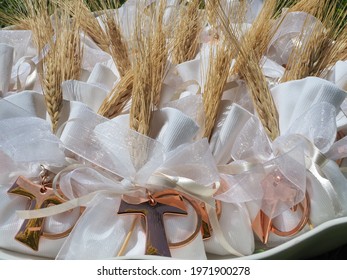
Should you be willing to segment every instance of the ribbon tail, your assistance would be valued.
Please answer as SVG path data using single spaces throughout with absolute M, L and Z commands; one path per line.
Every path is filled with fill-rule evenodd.
M 96 191 L 81 197 L 67 201 L 61 204 L 56 205 L 40 209 L 34 210 L 19 210 L 16 212 L 18 217 L 22 219 L 30 219 L 43 218 L 63 213 L 79 207 L 87 206 L 87 205 L 97 194 L 106 193 L 110 191 Z

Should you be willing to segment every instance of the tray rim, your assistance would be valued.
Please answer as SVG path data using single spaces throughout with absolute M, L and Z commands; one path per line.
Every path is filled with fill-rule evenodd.
M 334 232 L 340 228 L 347 228 L 347 217 L 341 217 L 325 222 L 310 230 L 282 244 L 263 252 L 257 253 L 247 256 L 240 257 L 224 256 L 220 256 L 216 255 L 208 254 L 208 260 L 223 260 L 227 259 L 240 260 L 251 260 L 274 259 L 285 259 L 283 253 L 285 253 L 296 248 L 302 244 L 306 242 L 312 241 L 312 238 L 334 231 Z M 0 260 L 49 260 L 48 258 L 20 253 L 1 248 L 0 249 Z M 118 258 L 111 258 L 112 260 L 121 259 L 150 259 L 154 260 L 163 259 L 171 259 L 155 256 L 147 256 L 142 255 L 138 256 L 126 256 Z M 346 231 L 346 238 L 344 241 L 340 240 L 334 240 L 334 246 L 330 249 L 332 250 L 347 243 L 347 229 Z M 322 250 L 321 254 L 325 253 L 330 250 Z

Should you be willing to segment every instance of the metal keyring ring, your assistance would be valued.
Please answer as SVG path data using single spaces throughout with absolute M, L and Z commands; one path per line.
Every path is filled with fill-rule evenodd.
M 279 236 L 285 237 L 286 236 L 292 236 L 301 231 L 309 221 L 310 209 L 310 202 L 308 193 L 306 193 L 304 201 L 299 204 L 302 210 L 303 211 L 301 220 L 299 221 L 298 225 L 291 230 L 287 231 L 282 231 L 277 228 L 272 224 L 271 228 L 271 232 Z
M 182 241 L 178 242 L 173 242 L 175 243 L 169 242 L 168 244 L 170 248 L 178 248 L 183 246 L 193 241 L 196 237 L 201 231 L 202 221 L 200 209 L 198 203 L 193 199 L 187 195 L 180 192 L 167 190 L 166 189 L 165 193 L 161 193 L 155 194 L 154 193 L 153 198 L 158 198 L 166 196 L 177 195 L 179 195 L 191 205 L 195 211 L 197 218 L 197 222 L 196 227 L 194 231 L 189 237 Z

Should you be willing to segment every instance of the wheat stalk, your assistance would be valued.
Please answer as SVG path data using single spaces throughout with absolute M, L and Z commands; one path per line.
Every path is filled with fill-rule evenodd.
M 168 42 L 168 36 L 167 32 L 168 28 L 164 26 L 164 15 L 166 8 L 166 1 L 160 0 L 158 4 L 158 7 L 155 13 L 154 23 L 153 30 L 153 34 L 149 36 L 152 37 L 152 42 L 148 43 L 153 46 L 149 53 L 152 72 L 152 91 L 153 104 L 156 108 L 159 106 L 162 84 L 166 74 L 168 64 L 167 63 L 169 51 L 169 46 L 172 42 Z
M 277 0 L 267 0 L 264 4 L 262 9 L 258 16 L 253 23 L 249 31 L 242 37 L 239 33 L 237 29 L 233 29 L 236 37 L 241 38 L 241 43 L 246 53 L 248 50 L 252 52 L 256 61 L 255 61 L 258 65 L 261 59 L 267 50 L 270 41 L 276 29 L 273 26 L 273 18 L 276 12 Z M 234 69 L 234 73 L 239 73 L 241 68 L 243 64 L 248 63 L 248 57 L 240 56 L 236 62 Z
M 108 46 L 109 50 L 114 62 L 116 65 L 121 77 L 131 68 L 131 64 L 129 56 L 129 48 L 127 43 L 123 35 L 118 17 L 117 10 L 111 10 L 114 8 L 119 6 L 119 1 L 115 0 L 100 0 L 100 6 L 102 13 L 101 19 L 105 27 L 105 41 Z
M 229 75 L 229 71 L 231 63 L 232 57 L 232 53 L 230 47 L 223 41 L 218 43 L 216 47 L 210 50 L 209 61 L 209 66 L 208 66 L 206 82 L 204 86 L 203 100 L 205 115 L 205 126 L 204 137 L 210 138 L 215 124 L 219 107 L 224 89 Z
M 44 47 L 51 39 L 54 34 L 53 25 L 52 27 L 49 11 L 50 7 L 46 1 L 39 1 L 25 0 L 23 3 L 26 11 L 25 20 L 32 31 L 34 41 L 39 51 L 41 51 Z
M 320 0 L 300 0 L 291 7 L 289 11 L 291 12 L 295 12 L 298 11 L 307 13 L 317 17 L 321 12 L 323 9 L 324 5 L 322 5 L 322 1 Z M 324 1 L 326 0 L 322 0 Z
M 313 0 L 306 3 L 298 2 L 300 3 L 292 8 L 296 11 L 301 8 L 306 12 L 308 11 L 313 13 L 317 18 L 321 20 L 322 24 L 318 23 L 313 27 L 313 30 L 309 36 L 305 33 L 306 27 L 305 25 L 303 29 L 297 46 L 293 49 L 288 62 L 285 73 L 281 81 L 282 82 L 304 78 L 308 76 L 321 76 L 324 72 L 335 64 L 337 60 L 346 58 L 346 49 L 347 45 L 346 40 L 346 27 L 343 27 L 346 17 L 346 11 L 340 14 L 337 14 L 337 1 L 320 1 L 320 6 L 317 7 L 312 5 L 318 0 Z M 307 38 L 305 41 L 304 39 L 306 34 Z
M 117 67 L 117 69 L 121 77 L 125 75 L 125 74 L 131 67 L 130 59 L 128 53 L 128 47 L 126 42 L 122 34 L 119 23 L 117 21 L 114 17 L 110 12 L 106 12 L 104 19 L 106 30 L 107 39 L 109 44 L 110 53 Z
M 135 41 L 137 45 L 134 49 L 134 81 L 132 95 L 132 102 L 130 112 L 130 124 L 133 129 L 146 135 L 149 133 L 149 124 L 152 110 L 159 105 L 162 83 L 166 74 L 169 43 L 167 41 L 168 36 L 163 22 L 166 5 L 166 1 L 161 0 L 149 12 L 149 20 L 144 18 L 143 14 L 137 14 L 136 35 Z M 140 23 L 149 25 L 145 33 Z
M 332 46 L 329 55 L 325 56 L 326 59 L 324 63 L 329 68 L 334 65 L 337 61 L 346 61 L 347 59 L 347 24 L 342 30 L 340 34 L 339 33 L 336 39 L 332 44 Z
M 121 76 L 124 76 L 126 72 L 130 69 L 130 61 L 127 43 L 121 31 L 120 25 L 117 18 L 117 12 L 111 9 L 119 6 L 119 1 L 115 0 L 101 0 L 92 3 L 90 8 L 83 0 L 77 0 L 81 2 L 80 17 L 84 19 L 81 22 L 81 29 L 85 31 L 102 50 L 110 54 Z M 91 10 L 91 7 L 99 12 L 101 21 L 104 25 L 105 31 L 100 25 L 95 15 Z M 71 0 L 64 4 L 64 5 L 72 11 L 76 3 Z M 72 14 L 76 15 L 77 14 L 72 12 Z
M 160 1 L 157 8 L 156 6 L 154 11 L 148 10 L 150 19 L 149 31 L 144 34 L 142 25 L 148 21 L 147 15 L 137 13 L 135 37 L 134 41 L 138 45 L 133 48 L 134 65 L 119 81 L 109 95 L 104 101 L 99 110 L 99 113 L 107 117 L 114 117 L 120 114 L 124 107 L 132 97 L 132 104 L 130 113 L 135 116 L 131 122 L 131 127 L 135 130 L 140 129 L 142 134 L 149 133 L 149 118 L 142 117 L 149 114 L 154 107 L 158 107 L 160 100 L 160 96 L 163 80 L 165 76 L 167 68 L 167 62 L 169 50 L 169 44 L 167 41 L 167 30 L 164 26 L 163 22 L 165 7 L 164 1 Z M 137 108 L 142 108 L 147 112 L 142 114 Z M 150 94 L 150 99 L 144 100 L 144 95 L 148 96 Z
M 103 102 L 99 109 L 99 113 L 106 117 L 115 117 L 120 114 L 126 104 L 130 100 L 133 84 L 133 73 L 130 58 L 128 45 L 123 35 L 117 18 L 117 14 L 113 13 L 113 11 L 108 9 L 119 5 L 118 1 L 106 0 L 101 1 L 99 6 L 103 12 L 101 19 L 105 27 L 105 31 L 102 30 L 103 35 L 102 36 L 105 47 L 111 55 L 120 75 L 120 80 L 113 88 L 106 99 Z
M 64 1 L 58 0 L 59 4 L 70 11 L 73 16 L 77 16 L 81 18 L 80 24 L 80 28 L 100 47 L 100 49 L 108 53 L 110 52 L 107 37 L 104 31 L 96 18 L 95 14 L 91 11 L 91 7 L 86 4 L 83 0 L 74 0 Z M 78 12 L 80 14 L 76 14 L 76 9 L 74 8 L 77 2 L 80 6 L 80 10 L 79 8 Z M 99 5 L 93 7 L 95 8 L 99 8 Z
M 230 21 L 223 10 L 219 1 L 216 1 L 215 12 L 222 26 L 226 39 L 231 46 L 231 50 L 235 51 L 234 57 L 244 62 L 245 63 L 239 63 L 238 68 L 239 66 L 238 72 L 244 79 L 250 92 L 254 107 L 263 126 L 269 138 L 273 140 L 279 136 L 278 115 L 274 102 L 268 87 L 266 79 L 259 64 L 259 48 L 249 48 L 252 44 L 253 36 L 245 36 L 241 44 L 238 40 L 238 32 L 231 26 Z
M 39 52 L 42 57 L 42 71 L 39 73 L 43 92 L 45 98 L 46 108 L 51 120 L 52 130 L 55 133 L 58 127 L 58 123 L 62 106 L 62 96 L 61 83 L 66 80 L 74 79 L 78 79 L 80 74 L 82 55 L 82 50 L 80 46 L 79 21 L 78 17 L 71 22 L 68 10 L 58 8 L 57 4 L 53 4 L 47 5 L 47 1 L 43 0 L 37 1 L 26 0 L 24 3 L 28 12 L 27 19 L 31 27 Z M 75 9 L 79 9 L 80 5 L 76 5 Z M 52 21 L 50 14 L 53 10 Z
M 103 116 L 109 118 L 113 118 L 119 115 L 122 111 L 131 98 L 132 91 L 134 78 L 133 71 L 129 70 L 120 80 L 111 91 L 100 107 L 98 113 Z
M 179 13 L 177 17 L 179 22 L 175 25 L 173 37 L 173 42 L 172 59 L 173 63 L 178 64 L 190 60 L 194 58 L 196 54 L 199 42 L 199 36 L 201 31 L 203 27 L 203 22 L 200 10 L 199 9 L 200 4 L 200 0 L 193 0 L 184 5 L 180 5 Z

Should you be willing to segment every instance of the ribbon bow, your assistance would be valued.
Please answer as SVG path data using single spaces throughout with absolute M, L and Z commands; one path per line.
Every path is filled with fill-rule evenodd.
M 146 197 L 146 188 L 154 194 L 161 191 L 174 188 L 180 192 L 183 197 L 187 195 L 208 204 L 214 204 L 211 197 L 215 191 L 214 183 L 219 181 L 219 176 L 206 140 L 202 140 L 191 144 L 179 142 L 188 140 L 187 130 L 193 138 L 195 129 L 186 130 L 184 126 L 189 124 L 178 110 L 169 108 L 176 113 L 175 121 L 179 122 L 183 126 L 176 126 L 176 131 L 166 130 L 171 133 L 170 142 L 167 138 L 164 146 L 155 140 L 132 131 L 116 121 L 110 121 L 100 117 L 87 108 L 82 106 L 79 111 L 72 114 L 74 118 L 67 123 L 61 137 L 65 148 L 77 155 L 82 163 L 61 173 L 59 183 L 61 190 L 71 200 L 65 203 L 37 211 L 25 212 L 20 213 L 21 217 L 40 217 L 62 212 L 83 204 L 87 207 L 76 226 L 70 235 L 58 258 L 84 258 L 87 239 L 81 240 L 80 236 L 87 236 L 99 230 L 100 222 L 110 231 L 123 228 L 122 233 L 111 236 L 103 242 L 110 242 L 114 245 L 113 250 L 117 251 L 125 237 L 128 227 L 123 225 L 125 220 L 129 222 L 129 218 L 116 215 L 120 204 L 121 195 L 126 195 L 134 197 Z M 176 243 L 187 238 L 185 232 L 194 232 L 194 209 L 188 208 L 188 218 L 181 222 L 179 227 L 171 226 L 170 243 Z M 115 252 L 104 252 L 104 246 L 99 246 L 101 241 L 95 238 L 93 245 L 93 257 L 105 258 L 114 256 Z M 197 252 L 204 256 L 204 252 L 201 238 L 196 238 L 191 244 L 197 248 Z M 140 249 L 142 243 L 140 238 L 139 242 L 135 242 L 134 246 Z M 92 217 L 104 213 L 98 220 Z M 139 235 L 143 235 L 143 229 L 138 228 Z M 69 245 L 74 246 L 76 250 L 68 250 Z M 105 205 L 109 206 L 108 210 L 101 210 Z M 179 129 L 184 129 L 183 137 Z M 171 124 L 165 124 L 166 129 Z
M 329 160 L 322 153 L 327 152 L 333 143 L 336 132 L 335 107 L 328 103 L 322 102 L 314 105 L 304 114 L 293 121 L 290 128 L 272 143 L 270 143 L 257 118 L 239 107 L 237 111 L 247 117 L 243 117 L 243 126 L 233 144 L 231 155 L 236 161 L 228 165 L 220 166 L 220 171 L 234 176 L 223 175 L 222 177 L 231 185 L 226 191 L 215 196 L 216 199 L 232 202 L 238 201 L 260 201 L 260 209 L 271 220 L 297 205 L 302 202 L 304 210 L 309 207 L 309 201 L 305 199 L 306 187 L 306 169 L 310 171 L 320 182 L 327 192 L 338 214 L 340 208 L 335 189 L 328 180 L 319 175 L 319 170 L 325 171 L 324 167 Z M 281 131 L 286 131 L 283 124 Z M 268 239 L 262 236 L 263 241 Z M 266 222 L 262 218 L 262 223 Z

